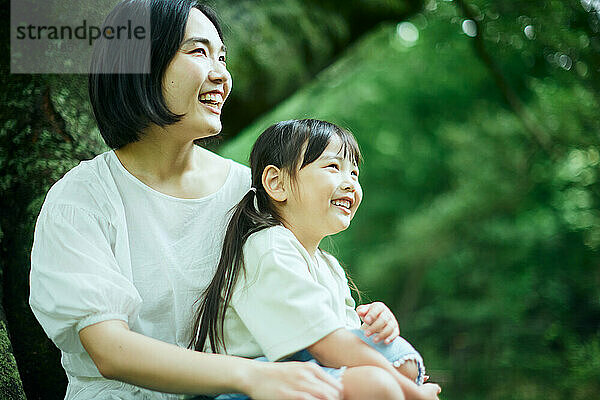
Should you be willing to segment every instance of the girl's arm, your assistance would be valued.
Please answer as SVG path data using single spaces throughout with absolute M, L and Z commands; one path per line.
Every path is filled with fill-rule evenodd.
M 275 363 L 259 362 L 237 357 L 197 352 L 153 339 L 129 330 L 126 322 L 118 320 L 108 320 L 83 328 L 79 333 L 82 344 L 93 360 L 101 374 L 106 378 L 117 380 L 163 392 L 195 394 L 244 393 L 257 400 L 276 399 L 294 399 L 298 398 L 336 400 L 341 398 L 341 385 L 318 367 L 311 363 Z
M 368 365 L 382 368 L 390 373 L 397 381 L 401 387 L 407 400 L 428 400 L 437 399 L 437 393 L 439 393 L 439 386 L 432 384 L 427 384 L 419 386 L 403 375 L 399 373 L 385 357 L 358 338 L 357 336 L 345 329 L 338 329 L 307 348 L 310 353 L 322 364 L 328 367 L 339 368 L 343 366 L 351 367 Z

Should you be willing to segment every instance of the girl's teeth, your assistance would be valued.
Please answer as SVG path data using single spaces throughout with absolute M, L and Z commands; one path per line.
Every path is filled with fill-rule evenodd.
M 337 206 L 341 206 L 346 208 L 350 208 L 350 203 L 349 201 L 337 200 L 336 201 L 332 201 L 333 204 Z

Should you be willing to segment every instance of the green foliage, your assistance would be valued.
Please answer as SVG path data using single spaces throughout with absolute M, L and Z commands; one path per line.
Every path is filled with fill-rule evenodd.
M 402 321 L 403 334 L 423 351 L 433 379 L 442 383 L 446 399 L 587 399 L 599 392 L 598 351 L 600 333 L 599 180 L 600 123 L 597 117 L 598 94 L 591 80 L 591 69 L 565 68 L 544 52 L 571 49 L 574 37 L 586 36 L 592 44 L 594 36 L 581 24 L 573 31 L 545 24 L 588 19 L 580 3 L 565 5 L 560 2 L 521 2 L 511 8 L 502 2 L 478 1 L 480 21 L 490 21 L 483 44 L 493 64 L 482 61 L 482 53 L 462 31 L 463 11 L 451 2 L 429 1 L 426 13 L 414 16 L 408 29 L 418 28 L 419 40 L 400 34 L 407 26 L 384 25 L 360 42 L 309 85 L 250 126 L 240 136 L 223 147 L 221 153 L 245 162 L 255 137 L 269 124 L 283 119 L 309 117 L 327 119 L 350 128 L 356 134 L 366 159 L 360 175 L 366 197 L 350 229 L 334 238 L 335 248 L 363 291 L 389 304 Z M 523 13 L 540 25 L 535 41 L 523 36 Z M 573 65 L 597 57 L 593 49 L 584 46 L 571 53 Z M 504 94 L 512 90 L 520 100 L 511 104 Z M 541 132 L 549 140 L 547 148 L 535 135 Z M 494 74 L 499 73 L 509 88 L 503 88 Z M 527 68 L 527 52 L 535 59 Z
M 3 73 L 0 78 L 4 89 L 0 95 L 1 110 L 0 141 L 0 184 L 1 191 L 0 206 L 4 211 L 0 216 L 0 226 L 3 234 L 1 243 L 0 269 L 4 283 L 3 304 L 12 334 L 14 352 L 17 357 L 24 385 L 30 398 L 62 398 L 66 389 L 64 372 L 59 369 L 59 356 L 55 347 L 46 337 L 30 310 L 27 301 L 28 292 L 29 254 L 31 249 L 35 222 L 46 193 L 53 183 L 81 160 L 90 158 L 105 149 L 86 107 L 86 89 L 85 76 L 61 77 L 60 81 L 69 84 L 54 91 L 49 90 L 55 82 L 54 78 L 22 75 L 16 76 Z
M 223 133 L 230 137 L 236 134 L 255 118 L 281 101 L 314 78 L 315 74 L 331 63 L 347 45 L 384 20 L 396 20 L 404 18 L 419 10 L 422 6 L 423 0 L 379 1 L 376 7 L 368 6 L 362 1 L 348 0 L 340 10 L 339 3 L 334 6 L 330 2 L 291 0 L 266 0 L 259 3 L 252 1 L 227 1 L 213 2 L 225 27 L 225 41 L 228 47 L 228 67 L 233 77 L 234 89 L 225 107 Z
M 7 400 L 18 400 L 25 399 L 25 396 L 14 356 L 13 356 L 10 342 L 4 320 L 0 320 L 0 398 Z

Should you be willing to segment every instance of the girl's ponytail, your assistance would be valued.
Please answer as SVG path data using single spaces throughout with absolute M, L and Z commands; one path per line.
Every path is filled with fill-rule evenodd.
M 214 277 L 200 299 L 200 303 L 193 328 L 194 335 L 188 347 L 202 352 L 208 337 L 212 352 L 217 353 L 221 349 L 226 352 L 223 336 L 223 331 L 225 312 L 230 302 L 234 287 L 240 274 L 245 272 L 243 260 L 243 247 L 245 242 L 250 235 L 263 229 L 279 224 L 267 199 L 266 191 L 252 187 L 232 210 L 231 218 L 228 225 L 220 258 Z

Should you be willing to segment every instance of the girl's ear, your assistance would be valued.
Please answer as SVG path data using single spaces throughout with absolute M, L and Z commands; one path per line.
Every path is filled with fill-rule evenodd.
M 262 184 L 264 188 L 267 193 L 273 200 L 278 202 L 282 202 L 287 200 L 287 193 L 285 189 L 284 181 L 284 177 L 281 170 L 277 167 L 273 165 L 269 165 L 263 170 L 262 179 Z

